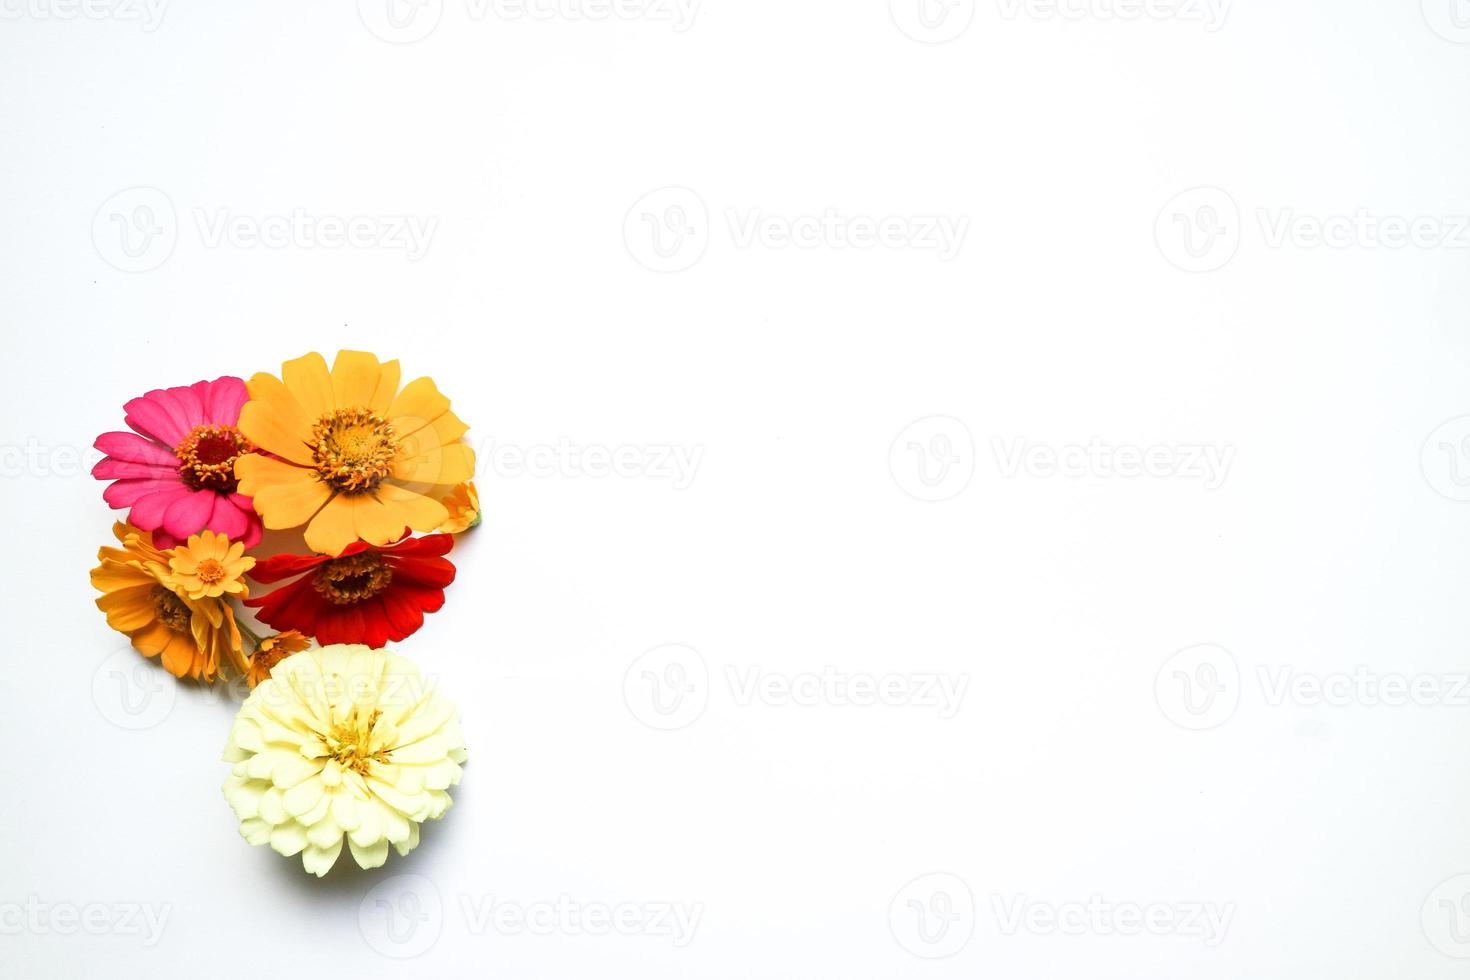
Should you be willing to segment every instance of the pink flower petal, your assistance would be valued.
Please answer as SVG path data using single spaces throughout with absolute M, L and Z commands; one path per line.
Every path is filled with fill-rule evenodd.
M 247 519 L 246 531 L 242 539 L 243 544 L 247 550 L 255 547 L 260 542 L 262 535 L 262 524 L 259 518 L 253 516 Z
M 179 493 L 187 491 L 176 475 L 170 479 L 123 479 L 112 484 L 103 491 L 104 500 L 113 508 L 120 509 L 135 506 L 139 500 L 147 496 L 162 493 Z
M 244 382 L 240 378 L 227 376 L 207 384 L 207 392 L 203 395 L 206 414 L 211 423 L 225 425 L 234 425 L 238 422 L 240 410 L 249 398 L 248 391 Z
M 171 400 L 167 399 L 162 391 L 153 391 L 125 403 L 125 423 L 136 431 L 169 446 L 178 446 L 190 430 Z
M 109 457 L 98 462 L 92 469 L 92 475 L 99 480 L 132 479 L 148 479 L 161 480 L 177 475 L 177 463 L 173 466 L 161 466 L 142 463 L 124 461 Z
M 162 524 L 167 532 L 175 537 L 184 538 L 203 530 L 211 514 L 216 493 L 206 490 L 200 490 L 176 498 L 168 506 L 163 515 Z
M 168 487 L 143 495 L 133 504 L 129 519 L 134 525 L 145 530 L 155 530 L 163 524 L 165 512 L 177 501 L 187 498 L 192 494 L 180 481 Z
M 216 493 L 211 505 L 211 512 L 204 526 L 210 530 L 224 534 L 232 540 L 241 540 L 245 535 L 249 522 L 245 514 L 231 504 L 227 496 Z
M 105 454 L 121 461 L 134 462 L 176 467 L 179 461 L 172 450 L 142 437 L 134 432 L 107 432 L 98 437 L 93 446 Z
M 197 392 L 191 387 L 173 387 L 165 390 L 166 397 L 171 398 L 186 427 L 186 431 L 200 425 L 207 424 L 203 401 Z
M 247 528 L 243 540 L 248 548 L 254 547 L 260 540 L 262 533 L 262 521 L 258 514 L 254 511 L 251 498 L 245 496 L 235 492 L 224 499 L 228 501 L 229 506 L 241 512 L 247 523 Z
M 154 546 L 159 549 L 166 551 L 184 544 L 184 540 L 177 539 L 168 534 L 165 530 L 160 528 L 152 530 L 152 538 Z

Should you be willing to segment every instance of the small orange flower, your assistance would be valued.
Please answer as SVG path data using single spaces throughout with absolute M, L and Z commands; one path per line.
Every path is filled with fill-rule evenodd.
M 241 410 L 239 429 L 263 452 L 239 457 L 235 465 L 241 494 L 251 497 L 267 528 L 282 529 L 305 526 L 305 543 L 315 552 L 335 556 L 359 539 L 377 546 L 400 540 L 406 528 L 429 532 L 443 524 L 450 514 L 440 499 L 455 485 L 470 480 L 474 471 L 474 453 L 462 440 L 467 428 L 450 409 L 450 403 L 429 378 L 419 378 L 399 390 L 400 370 L 397 361 L 381 362 L 372 354 L 342 350 L 329 371 L 321 354 L 312 353 L 284 364 L 281 378 L 258 372 L 247 384 L 251 400 Z
M 233 611 L 227 600 L 217 597 L 190 598 L 174 581 L 168 564 L 173 556 L 154 547 L 151 534 L 117 522 L 113 530 L 123 548 L 102 547 L 98 554 L 100 564 L 90 573 L 93 586 L 104 594 L 95 601 L 113 628 L 129 636 L 133 646 L 146 657 L 160 656 L 164 667 L 175 676 L 213 681 L 226 661 L 242 672 L 247 668 Z
M 449 514 L 448 519 L 436 529 L 438 532 L 456 534 L 478 526 L 482 518 L 478 494 L 473 482 L 468 482 L 456 486 L 450 494 L 441 499 Z
M 183 592 L 190 599 L 215 598 L 228 594 L 245 598 L 248 594 L 247 586 L 240 577 L 255 565 L 257 559 L 243 556 L 244 542 L 231 543 L 225 535 L 210 531 L 205 531 L 201 534 L 190 535 L 186 544 L 173 549 L 169 558 L 170 586 Z
M 271 671 L 277 663 L 291 655 L 306 650 L 310 645 L 310 639 L 295 630 L 288 630 L 280 633 L 268 635 L 261 640 L 254 654 L 250 659 L 249 668 L 246 675 L 249 686 L 253 688 L 270 676 Z

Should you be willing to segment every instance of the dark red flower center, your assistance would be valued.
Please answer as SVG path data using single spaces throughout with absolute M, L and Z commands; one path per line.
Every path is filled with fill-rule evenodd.
M 367 551 L 323 562 L 314 574 L 312 582 L 314 589 L 330 602 L 339 605 L 353 604 L 376 596 L 387 588 L 392 578 L 392 567 L 375 552 Z
M 236 427 L 224 425 L 195 426 L 175 451 L 180 461 L 180 474 L 185 484 L 194 490 L 211 490 L 221 493 L 234 493 L 238 486 L 234 470 L 235 459 L 240 455 L 252 452 L 256 449 Z

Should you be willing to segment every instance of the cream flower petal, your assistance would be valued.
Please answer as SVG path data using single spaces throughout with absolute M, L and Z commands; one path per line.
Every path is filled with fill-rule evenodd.
M 315 874 L 319 877 L 325 875 L 334 864 L 342 849 L 342 841 L 340 836 L 332 846 L 325 848 L 308 846 L 303 853 L 303 866 L 309 872 Z
M 350 851 L 360 867 L 367 869 L 380 867 L 386 862 L 389 850 L 389 844 L 386 840 L 380 839 L 365 847 L 361 847 L 349 838 Z
M 303 827 L 297 821 L 290 821 L 272 829 L 270 839 L 271 848 L 284 856 L 290 857 L 299 853 L 307 847 L 307 836 Z

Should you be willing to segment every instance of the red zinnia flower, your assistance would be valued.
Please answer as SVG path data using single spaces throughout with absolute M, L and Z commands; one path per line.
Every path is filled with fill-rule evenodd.
M 444 556 L 452 547 L 453 535 L 439 534 L 416 538 L 404 538 L 393 544 L 376 547 L 360 541 L 348 546 L 340 556 L 282 554 L 261 561 L 247 574 L 256 581 L 268 584 L 300 576 L 264 595 L 246 600 L 246 605 L 259 609 L 257 616 L 276 630 L 293 629 L 315 637 L 319 644 L 360 643 L 379 649 L 389 641 L 402 641 L 422 626 L 425 613 L 439 610 L 444 602 L 444 590 L 455 578 L 455 568 Z

